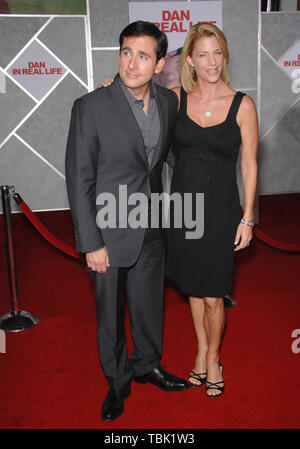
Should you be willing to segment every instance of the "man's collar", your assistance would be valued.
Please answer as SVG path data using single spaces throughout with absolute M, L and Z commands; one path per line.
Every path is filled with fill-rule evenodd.
M 157 90 L 155 86 L 155 83 L 151 80 L 149 84 L 150 96 L 152 97 L 156 97 L 157 93 Z
M 118 76 L 117 79 L 120 85 L 128 100 L 130 105 L 134 104 L 136 102 L 141 102 L 144 100 L 138 100 L 130 91 L 125 85 L 122 80 L 120 76 Z M 149 87 L 150 95 L 152 98 L 156 97 L 157 93 L 157 91 L 154 82 L 151 80 L 149 84 Z

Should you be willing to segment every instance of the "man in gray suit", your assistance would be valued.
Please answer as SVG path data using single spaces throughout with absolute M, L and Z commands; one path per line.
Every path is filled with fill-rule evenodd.
M 119 199 L 119 186 L 126 186 L 128 196 L 138 193 L 144 194 L 147 201 L 147 214 L 151 215 L 150 194 L 162 192 L 161 171 L 168 152 L 177 110 L 177 97 L 173 92 L 153 83 L 152 76 L 162 70 L 167 49 L 167 37 L 154 25 L 148 22 L 138 21 L 127 26 L 120 35 L 119 72 L 110 87 L 98 89 L 76 100 L 73 106 L 66 155 L 66 175 L 68 196 L 74 224 L 77 250 L 86 254 L 86 260 L 94 283 L 98 328 L 98 344 L 100 360 L 109 386 L 109 391 L 102 406 L 101 415 L 103 420 L 112 420 L 123 414 L 124 400 L 130 393 L 131 378 L 140 383 L 151 383 L 164 390 L 173 391 L 188 389 L 187 382 L 165 371 L 160 365 L 163 311 L 164 249 L 161 230 L 157 228 L 124 226 L 124 210 L 129 216 L 132 206 Z M 98 196 L 105 193 L 112 194 L 121 213 L 114 227 L 99 227 L 95 220 L 103 205 Z M 124 325 L 124 300 L 125 292 L 127 296 L 134 349 L 127 359 Z

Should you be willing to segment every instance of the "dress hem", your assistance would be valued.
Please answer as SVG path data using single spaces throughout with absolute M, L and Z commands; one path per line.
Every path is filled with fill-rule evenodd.
M 231 289 L 221 294 L 220 293 L 216 294 L 209 293 L 209 295 L 207 292 L 203 293 L 204 292 L 199 293 L 199 291 L 195 292 L 195 290 L 193 293 L 188 289 L 184 287 L 179 285 L 176 281 L 171 278 L 166 276 L 167 279 L 173 282 L 180 291 L 182 293 L 189 296 L 199 297 L 203 297 L 222 298 L 226 295 L 229 295 L 231 291 Z

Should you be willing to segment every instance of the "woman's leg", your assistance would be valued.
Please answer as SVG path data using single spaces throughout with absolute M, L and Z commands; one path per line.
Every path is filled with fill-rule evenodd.
M 214 383 L 223 381 L 222 374 L 219 363 L 219 354 L 221 341 L 225 323 L 225 315 L 223 298 L 213 298 L 205 297 L 203 302 L 205 307 L 204 320 L 204 326 L 208 340 L 208 348 L 206 362 L 207 360 L 207 381 Z M 208 395 L 218 395 L 221 393 L 216 389 L 209 389 L 207 392 Z M 219 387 L 225 386 L 220 382 Z
M 206 359 L 208 347 L 208 342 L 206 332 L 204 326 L 204 319 L 205 307 L 203 298 L 197 297 L 189 297 L 191 312 L 198 343 L 198 353 L 195 360 L 195 364 L 193 370 L 196 373 L 206 373 Z M 202 383 L 198 380 L 193 378 L 189 378 L 190 382 L 196 385 L 200 385 Z M 205 375 L 201 375 L 200 378 L 205 378 Z

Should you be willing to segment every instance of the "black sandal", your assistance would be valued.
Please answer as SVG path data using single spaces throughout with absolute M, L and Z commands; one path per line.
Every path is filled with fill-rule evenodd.
M 205 383 L 210 384 L 206 386 L 206 392 L 210 389 L 215 389 L 220 391 L 220 393 L 219 394 L 211 395 L 207 394 L 208 397 L 213 398 L 218 397 L 223 393 L 225 388 L 225 384 L 224 381 L 221 381 L 213 383 L 208 381 Z M 222 387 L 217 384 L 224 383 L 224 385 Z
M 200 383 L 201 384 L 196 384 L 189 381 L 189 385 L 195 387 L 200 387 L 206 382 L 207 374 L 208 373 L 196 373 L 195 371 L 191 371 L 191 374 L 189 375 L 189 379 L 195 379 L 199 381 Z M 201 375 L 205 375 L 205 377 L 200 377 Z
M 208 397 L 212 397 L 213 398 L 218 397 L 223 393 L 225 388 L 225 383 L 224 380 L 221 381 L 213 383 L 208 381 L 205 383 L 207 384 L 206 389 L 206 393 Z M 221 392 L 219 394 L 211 395 L 207 394 L 207 391 L 210 389 L 215 389 L 219 391 Z M 221 374 L 223 370 L 223 367 L 221 363 L 220 364 L 219 362 Z M 220 382 L 224 384 L 223 386 L 219 386 Z

